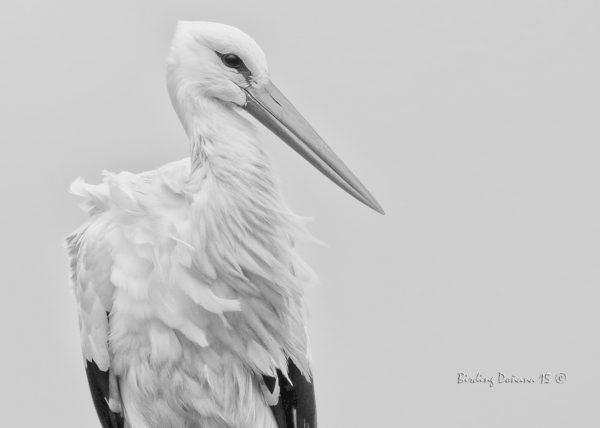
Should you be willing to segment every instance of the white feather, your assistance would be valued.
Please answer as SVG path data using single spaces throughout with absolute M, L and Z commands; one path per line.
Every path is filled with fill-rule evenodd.
M 276 399 L 271 393 L 266 397 L 261 376 L 286 370 L 289 356 L 305 375 L 310 372 L 303 300 L 304 287 L 314 281 L 314 276 L 296 252 L 292 243 L 306 237 L 303 222 L 287 208 L 280 194 L 268 160 L 252 126 L 241 112 L 207 95 L 219 90 L 236 102 L 235 88 L 214 83 L 220 78 L 202 48 L 238 49 L 257 79 L 269 79 L 264 56 L 253 40 L 237 30 L 215 24 L 182 23 L 178 28 L 169 58 L 169 92 L 192 143 L 192 157 L 140 174 L 106 172 L 100 185 L 89 185 L 77 178 L 70 191 L 84 198 L 83 207 L 90 219 L 68 239 L 75 292 L 78 304 L 84 357 L 118 377 L 126 421 L 132 428 L 180 426 L 274 428 L 275 423 L 268 406 Z

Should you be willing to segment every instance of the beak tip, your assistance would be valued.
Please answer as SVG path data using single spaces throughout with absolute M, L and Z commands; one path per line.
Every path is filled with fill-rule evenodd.
M 383 208 L 375 198 L 365 189 L 364 193 L 360 195 L 361 197 L 362 198 L 357 198 L 361 201 L 367 206 L 372 209 L 378 213 L 382 215 L 386 215 L 385 211 Z
M 386 214 L 383 208 L 377 201 L 373 200 L 369 206 L 369 207 L 380 214 L 385 216 Z

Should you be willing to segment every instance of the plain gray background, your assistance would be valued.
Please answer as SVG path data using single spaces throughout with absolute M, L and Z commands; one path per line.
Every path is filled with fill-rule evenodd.
M 598 308 L 600 271 L 600 147 L 600 3 L 596 1 L 327 1 L 279 2 L 120 0 L 27 0 L 0 5 L 0 83 L 1 264 L 0 321 L 2 382 L 0 405 L 4 427 L 97 427 L 80 356 L 75 308 L 61 240 L 83 220 L 75 198 L 67 194 L 68 184 L 78 175 L 97 183 L 101 169 L 142 171 L 187 155 L 187 141 L 169 102 L 164 85 L 164 59 L 176 20 L 210 20 L 236 25 L 252 35 L 266 51 L 273 79 L 380 200 L 388 213 L 384 218 L 360 205 L 320 175 L 290 149 L 265 132 L 265 143 L 282 181 L 287 199 L 296 212 L 317 217 L 310 229 L 330 247 L 306 247 L 304 252 L 324 283 L 308 293 L 320 427 L 600 427 Z M 497 371 L 524 376 L 563 372 L 569 377 L 564 385 L 456 385 L 458 371 L 494 375 Z

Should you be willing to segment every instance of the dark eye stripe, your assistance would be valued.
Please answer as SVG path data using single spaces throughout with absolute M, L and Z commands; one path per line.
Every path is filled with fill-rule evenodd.
M 233 54 L 225 54 L 221 56 L 221 58 L 222 62 L 228 67 L 238 69 L 240 69 L 245 66 L 243 62 L 237 55 Z
M 251 82 L 252 74 L 243 61 L 240 57 L 235 54 L 231 53 L 227 53 L 223 54 L 215 51 L 223 63 L 227 67 L 238 71 L 244 77 L 248 84 L 252 83 Z

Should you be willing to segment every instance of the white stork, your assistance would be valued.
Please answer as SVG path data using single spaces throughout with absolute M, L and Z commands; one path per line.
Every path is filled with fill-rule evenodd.
M 254 40 L 239 30 L 226 25 L 204 22 L 179 22 L 168 55 L 167 81 L 170 98 L 191 143 L 191 157 L 142 173 L 105 173 L 101 185 L 90 185 L 77 178 L 70 191 L 85 198 L 83 205 L 89 219 L 67 239 L 88 381 L 102 427 L 316 428 L 316 416 L 302 291 L 314 277 L 293 246 L 304 234 L 302 222 L 284 203 L 249 114 L 259 121 L 346 191 L 375 210 L 384 213 L 378 203 L 271 82 L 263 52 Z

